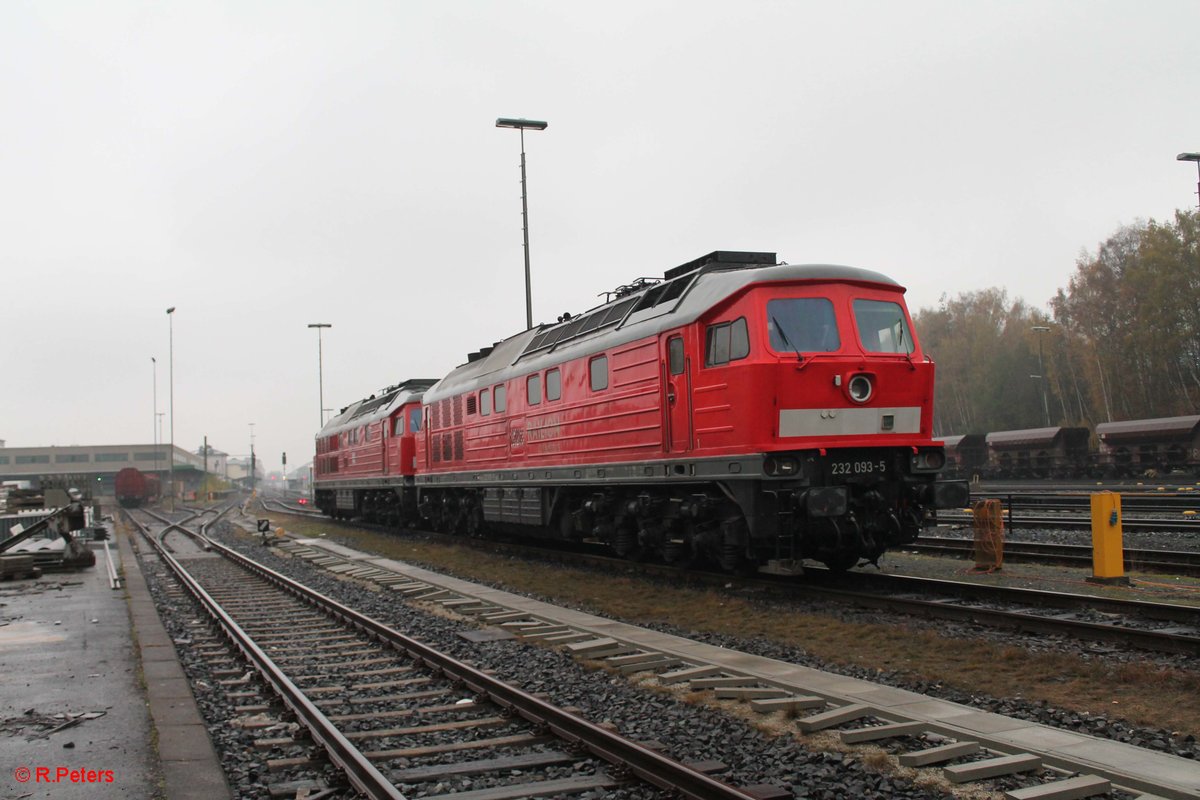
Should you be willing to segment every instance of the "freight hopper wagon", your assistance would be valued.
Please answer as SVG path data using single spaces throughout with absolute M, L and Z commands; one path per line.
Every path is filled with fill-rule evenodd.
M 604 542 L 622 556 L 653 555 L 669 562 L 714 561 L 729 569 L 770 565 L 791 568 L 807 557 L 841 570 L 916 538 L 932 508 L 961 506 L 969 499 L 965 482 L 936 481 L 944 460 L 942 445 L 931 438 L 934 367 L 914 336 L 901 285 L 878 273 L 849 267 L 779 265 L 773 253 L 716 252 L 667 272 L 662 281 L 643 279 L 617 290 L 609 302 L 583 314 L 521 332 L 477 353 L 423 393 L 414 478 L 419 515 L 439 528 L 478 535 L 503 529 L 566 539 Z M 350 409 L 332 423 L 342 435 L 362 412 Z
M 1173 472 L 1200 473 L 1200 415 L 1104 423 L 1096 425 L 1096 434 L 1099 442 L 1098 459 L 1099 471 L 1106 476 L 1145 476 Z

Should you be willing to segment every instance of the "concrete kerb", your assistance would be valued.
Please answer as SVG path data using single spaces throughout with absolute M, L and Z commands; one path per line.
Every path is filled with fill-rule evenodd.
M 127 602 L 150 714 L 155 730 L 155 739 L 166 796 L 174 800 L 209 800 L 215 797 L 233 797 L 183 669 L 176 656 L 173 645 L 162 624 L 127 534 L 122 532 L 117 537 L 124 575 Z

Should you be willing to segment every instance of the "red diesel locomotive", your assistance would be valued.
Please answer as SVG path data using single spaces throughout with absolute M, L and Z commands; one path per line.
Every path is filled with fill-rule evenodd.
M 713 561 L 728 569 L 758 566 L 790 571 L 807 557 L 841 570 L 916 538 L 931 508 L 962 506 L 969 499 L 965 481 L 936 481 L 945 454 L 931 436 L 934 366 L 914 337 L 901 286 L 879 273 L 842 266 L 794 266 L 776 262 L 775 253 L 717 252 L 667 272 L 662 281 L 638 280 L 592 311 L 524 331 L 480 351 L 439 381 L 409 381 L 343 410 L 318 436 L 315 503 L 328 514 L 400 522 L 421 519 L 439 529 L 477 535 L 498 530 L 605 543 L 622 556 L 652 555 L 670 562 Z

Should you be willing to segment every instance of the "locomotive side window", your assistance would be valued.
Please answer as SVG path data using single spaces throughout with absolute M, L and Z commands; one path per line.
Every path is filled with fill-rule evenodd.
M 769 300 L 767 306 L 769 341 L 771 349 L 780 353 L 833 352 L 839 350 L 841 346 L 833 305 L 827 298 L 786 298 Z
M 540 374 L 529 375 L 526 382 L 527 394 L 527 401 L 529 405 L 538 405 L 541 401 L 541 378 Z
M 393 436 L 401 436 L 404 432 L 404 420 L 403 416 L 398 416 L 394 421 Z
M 491 389 L 485 389 L 480 392 L 479 400 L 480 412 L 481 416 L 487 416 L 491 414 L 492 407 L 491 398 Z
M 421 409 L 411 409 L 409 416 L 409 433 L 418 433 L 421 429 Z
M 749 353 L 749 343 L 747 322 L 744 317 L 735 321 L 709 326 L 706 330 L 706 343 L 705 366 L 716 366 L 747 357 Z
M 607 357 L 605 356 L 600 356 L 592 359 L 589 363 L 590 387 L 592 391 L 600 391 L 608 388 L 609 383 Z
M 911 354 L 915 348 L 911 332 L 908 328 L 905 315 L 899 304 L 893 302 L 861 299 L 856 299 L 853 304 L 856 325 L 859 331 L 860 340 L 863 347 L 867 352 L 886 353 Z
M 681 337 L 673 337 L 668 342 L 668 364 L 670 375 L 679 375 L 683 373 L 685 366 L 684 349 L 683 342 Z
M 506 385 L 502 384 L 494 387 L 494 406 L 496 413 L 502 413 L 506 411 Z
M 551 401 L 560 399 L 561 395 L 561 377 L 559 369 L 555 368 L 546 372 L 546 400 Z

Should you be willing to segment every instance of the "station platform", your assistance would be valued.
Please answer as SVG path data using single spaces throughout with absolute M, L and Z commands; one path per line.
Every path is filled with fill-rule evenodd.
M 760 656 L 738 652 L 582 612 L 445 575 L 389 558 L 384 558 L 322 539 L 296 537 L 293 541 L 358 564 L 392 572 L 411 580 L 499 607 L 525 613 L 528 617 L 641 649 L 672 656 L 686 663 L 718 666 L 723 672 L 751 677 L 763 685 L 786 689 L 796 695 L 817 695 L 838 706 L 866 706 L 880 719 L 922 722 L 925 729 L 962 741 L 969 740 L 1000 752 L 1036 753 L 1046 765 L 1071 769 L 1081 768 L 1108 779 L 1115 785 L 1142 792 L 1142 800 L 1155 797 L 1200 798 L 1200 764 L 1190 760 L 1113 741 L 983 711 L 962 704 L 935 699 L 914 692 Z
M 85 798 L 197 800 L 231 796 L 171 641 L 161 624 L 128 540 L 120 533 L 108 546 L 124 582 L 122 588 L 110 589 L 102 543 L 92 543 L 97 556 L 96 566 L 73 571 L 44 573 L 41 578 L 0 582 L 0 775 L 0 797 L 27 800 Z

